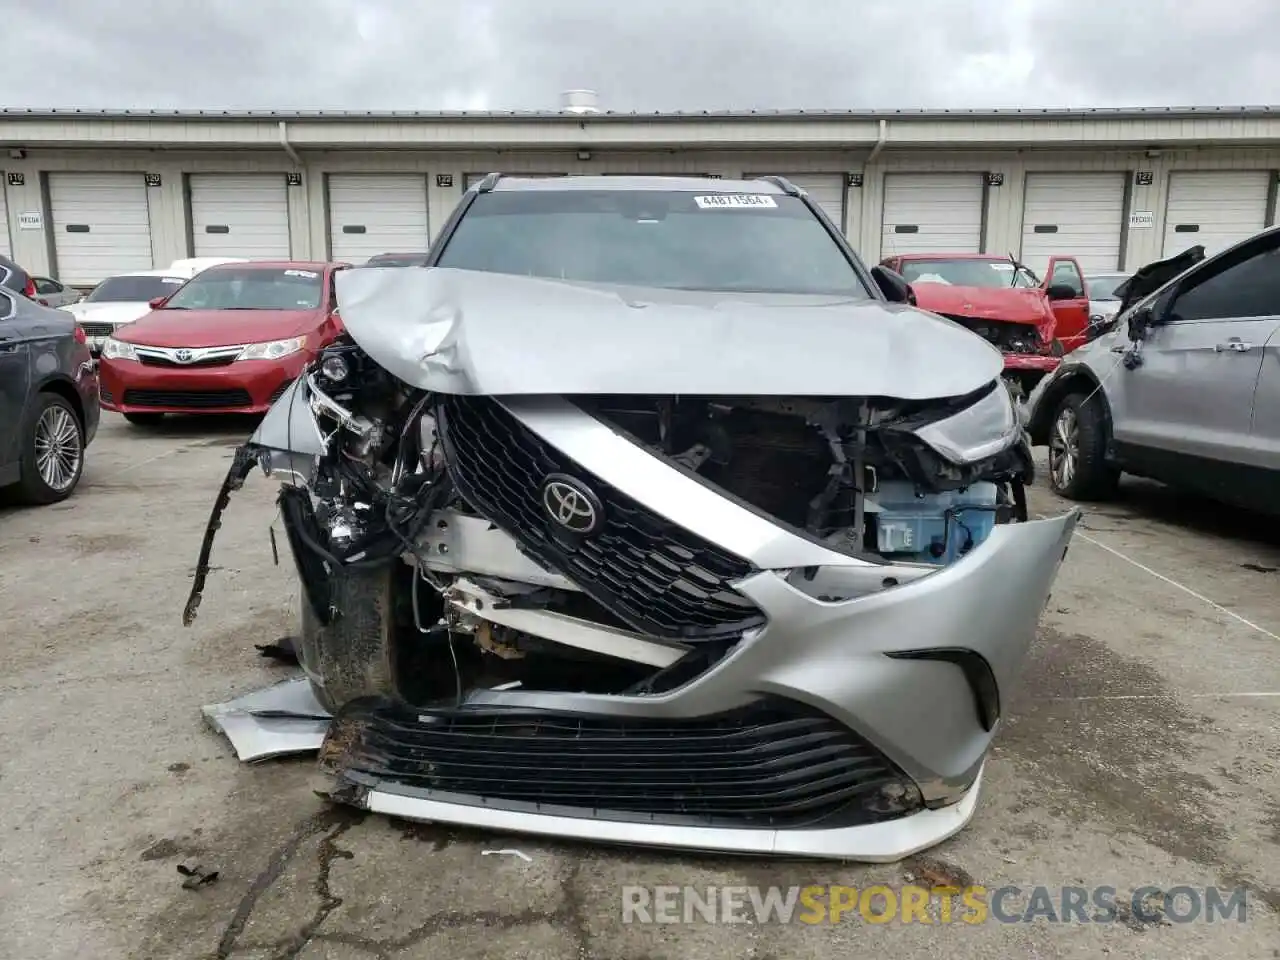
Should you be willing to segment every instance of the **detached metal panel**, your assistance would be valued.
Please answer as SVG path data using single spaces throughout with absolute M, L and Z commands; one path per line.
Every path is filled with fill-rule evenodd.
M 330 257 L 335 260 L 360 263 L 379 253 L 425 251 L 429 244 L 427 178 L 420 174 L 330 174 L 328 178 L 328 204 Z
M 886 173 L 884 188 L 881 257 L 909 253 L 975 253 L 981 251 L 984 191 L 982 175 L 975 173 Z
M 52 173 L 47 174 L 47 182 L 55 261 L 50 272 L 65 284 L 91 286 L 108 277 L 154 267 L 147 188 L 142 173 Z
M 1266 224 L 1270 177 L 1267 171 L 1238 171 L 1184 172 L 1171 172 L 1166 206 L 1163 257 L 1170 257 L 1198 244 L 1204 245 L 1208 257 L 1262 230 Z
M 287 260 L 291 256 L 287 188 L 284 174 L 191 174 L 188 179 L 193 249 L 193 257 L 241 257 L 253 259 Z
M 1085 271 L 1117 270 L 1120 262 L 1126 174 L 1120 173 L 1031 173 L 1026 174 L 1026 182 L 1020 259 L 1042 277 L 1052 255 L 1073 255 Z

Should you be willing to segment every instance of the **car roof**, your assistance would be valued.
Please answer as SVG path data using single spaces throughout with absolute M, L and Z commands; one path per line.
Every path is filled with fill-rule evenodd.
M 124 277 L 169 277 L 173 279 L 185 279 L 176 272 L 171 271 L 167 269 L 157 269 L 137 271 L 131 271 L 119 274 L 114 274 L 107 277 L 102 281 Z
M 230 268 L 238 270 L 249 269 L 298 269 L 316 271 L 350 266 L 350 264 L 342 262 L 291 260 L 270 261 L 264 260 L 247 261 L 216 264 L 200 271 L 200 274 L 215 272 Z
M 937 252 L 928 253 L 918 252 L 903 254 L 892 254 L 886 259 L 917 260 L 973 260 L 1009 262 L 1009 256 L 991 253 L 959 253 Z
M 585 191 L 589 190 L 626 191 L 657 191 L 715 193 L 736 193 L 783 195 L 786 191 L 772 182 L 758 179 L 746 180 L 733 180 L 692 176 L 655 176 L 601 175 L 525 178 L 503 175 L 494 186 L 495 192 L 523 191 Z

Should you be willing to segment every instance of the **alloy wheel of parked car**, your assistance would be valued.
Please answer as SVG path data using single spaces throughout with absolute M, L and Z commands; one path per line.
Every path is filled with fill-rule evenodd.
M 84 457 L 84 431 L 74 410 L 66 399 L 55 394 L 42 394 L 33 413 L 34 421 L 29 429 L 21 483 L 23 498 L 29 502 L 45 504 L 63 500 L 72 493 L 81 476 Z
M 1118 484 L 1119 470 L 1106 460 L 1108 429 L 1103 399 L 1096 393 L 1073 393 L 1062 399 L 1055 410 L 1048 438 L 1049 452 L 1049 482 L 1055 493 L 1073 500 L 1104 500 L 1114 494 Z
M 1059 412 L 1049 439 L 1049 462 L 1055 488 L 1060 489 L 1068 488 L 1074 478 L 1079 454 L 1079 427 L 1074 408 L 1064 406 Z

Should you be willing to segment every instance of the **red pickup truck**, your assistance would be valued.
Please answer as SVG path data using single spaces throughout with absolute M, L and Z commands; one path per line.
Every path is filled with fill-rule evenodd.
M 992 254 L 916 253 L 890 256 L 881 263 L 900 274 L 912 285 L 918 306 L 966 326 L 999 348 L 1005 356 L 1005 378 L 1025 397 L 1044 375 L 1057 368 L 1062 355 L 1087 342 L 1089 306 L 1080 264 L 1072 257 L 1052 257 L 1044 281 L 1015 259 Z

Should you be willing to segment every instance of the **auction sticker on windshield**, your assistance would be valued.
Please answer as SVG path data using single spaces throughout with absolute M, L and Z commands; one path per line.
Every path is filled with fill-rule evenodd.
M 740 195 L 721 194 L 708 196 L 694 196 L 697 207 L 704 209 L 731 208 L 775 208 L 776 204 L 772 196 L 762 195 Z
M 317 272 L 295 269 L 286 269 L 283 275 L 308 279 L 314 279 L 318 277 Z

